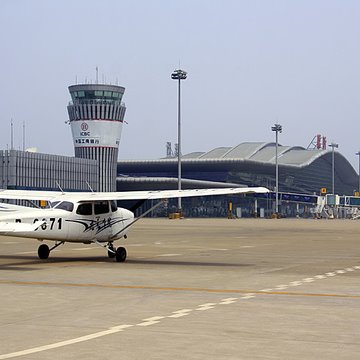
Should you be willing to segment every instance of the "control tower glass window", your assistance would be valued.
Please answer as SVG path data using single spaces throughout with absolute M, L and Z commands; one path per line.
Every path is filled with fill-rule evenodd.
M 104 102 L 119 101 L 123 95 L 119 92 L 112 91 L 94 90 L 96 91 L 90 90 L 86 90 L 84 91 L 75 91 L 71 93 L 72 98 L 73 102 L 80 101 L 82 101 L 81 102 L 90 100 L 91 101 L 106 101 Z

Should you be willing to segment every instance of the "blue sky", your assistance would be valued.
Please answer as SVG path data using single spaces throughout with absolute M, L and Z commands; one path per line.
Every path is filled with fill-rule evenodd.
M 119 159 L 148 159 L 164 157 L 166 141 L 176 142 L 177 126 L 177 86 L 169 74 L 180 65 L 188 74 L 188 79 L 182 83 L 183 133 L 183 153 L 206 151 L 218 146 L 234 146 L 245 141 L 274 141 L 271 125 L 281 123 L 284 131 L 280 136 L 280 144 L 307 146 L 318 132 L 339 144 L 339 151 L 357 168 L 358 160 L 354 153 L 360 149 L 359 132 L 360 102 L 360 41 L 360 1 L 336 0 L 213 1 L 193 0 L 175 1 L 157 0 L 151 1 L 105 0 L 101 1 L 0 0 L 0 41 L 1 47 L 0 68 L 1 76 L 0 97 L 1 119 L 0 148 L 5 149 L 10 143 L 10 122 L 13 117 L 15 136 L 15 148 L 22 148 L 22 123 L 26 122 L 26 147 L 35 146 L 40 152 L 74 155 L 70 127 L 64 123 L 68 119 L 66 107 L 70 98 L 67 87 L 72 84 L 95 80 L 95 67 L 99 66 L 99 79 L 106 79 L 107 83 L 118 83 L 126 88 L 124 98 L 127 108 L 126 118 L 120 146 Z

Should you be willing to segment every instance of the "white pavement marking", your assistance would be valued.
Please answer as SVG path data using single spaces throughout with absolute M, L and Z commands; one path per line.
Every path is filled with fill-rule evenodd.
M 226 305 L 234 303 L 239 299 L 237 298 L 224 298 L 226 299 L 222 299 L 219 304 L 222 305 Z
M 97 249 L 99 248 L 95 247 L 97 248 L 93 247 L 83 247 L 79 248 L 75 248 L 71 250 L 78 251 L 83 251 Z
M 345 270 L 349 272 L 351 272 L 355 270 L 352 268 L 346 268 Z
M 47 345 L 36 347 L 29 349 L 6 354 L 0 355 L 0 360 L 8 359 L 20 356 L 28 355 L 57 348 L 74 344 L 94 339 L 122 331 L 127 328 L 134 325 L 119 325 L 121 326 L 116 326 L 103 331 L 98 332 L 91 334 L 68 340 L 63 341 Z
M 313 278 L 306 278 L 302 280 L 304 281 L 303 282 L 309 283 L 315 281 L 315 279 Z
M 184 309 L 176 311 L 175 312 L 174 310 L 173 315 L 168 316 L 168 318 L 178 318 L 189 315 L 193 310 L 191 309 Z
M 303 284 L 303 282 L 301 281 L 293 281 L 292 283 L 291 281 L 289 285 L 292 286 L 299 286 Z
M 314 277 L 314 278 L 319 279 L 324 279 L 327 277 L 324 275 L 317 275 L 315 276 Z
M 346 270 L 336 270 L 337 275 L 338 274 L 342 274 L 346 273 Z
M 200 305 L 199 305 L 197 309 L 194 310 L 200 311 L 204 311 L 214 308 L 216 305 L 216 303 L 208 303 Z
M 274 290 L 271 288 L 266 289 L 258 290 L 261 292 L 270 292 Z
M 288 288 L 290 286 L 288 285 L 279 285 L 277 286 L 276 286 L 275 290 L 284 290 Z
M 325 274 L 330 277 L 335 276 L 336 276 L 336 273 L 334 272 L 329 272 Z
M 255 294 L 251 293 L 247 293 L 249 294 L 246 294 L 239 299 L 243 299 L 245 300 L 250 299 L 255 297 Z
M 110 328 L 111 330 L 122 331 L 126 329 L 135 326 L 133 325 L 118 325 L 120 326 L 115 326 Z
M 355 266 L 352 268 L 356 269 L 360 269 L 360 266 Z
M 183 254 L 177 254 L 173 253 L 175 254 L 166 254 L 156 255 L 159 257 L 169 257 L 180 256 Z
M 160 320 L 166 318 L 163 316 L 154 316 L 156 317 L 146 318 L 148 319 L 143 319 L 143 322 L 136 324 L 138 326 L 143 326 L 143 327 L 152 325 L 156 324 L 160 322 Z

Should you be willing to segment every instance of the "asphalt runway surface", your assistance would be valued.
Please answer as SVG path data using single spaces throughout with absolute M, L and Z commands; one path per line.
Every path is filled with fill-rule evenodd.
M 124 263 L 118 263 L 107 257 L 106 251 L 95 245 L 65 244 L 51 253 L 49 259 L 44 261 L 37 258 L 38 241 L 28 239 L 0 237 L 0 359 L 260 359 L 360 359 L 360 222 L 348 220 L 256 219 L 187 219 L 179 220 L 157 219 L 143 219 L 137 223 L 122 244 L 128 249 L 128 260 Z

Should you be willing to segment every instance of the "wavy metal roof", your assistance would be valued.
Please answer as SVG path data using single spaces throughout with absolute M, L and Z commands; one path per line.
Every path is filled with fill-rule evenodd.
M 193 179 L 223 182 L 231 182 L 253 186 L 268 186 L 274 179 L 275 155 L 275 142 L 245 142 L 233 147 L 219 147 L 204 153 L 200 152 L 195 152 L 182 156 L 182 163 L 184 176 Z M 280 145 L 278 149 L 278 160 L 280 167 L 280 177 L 281 187 L 290 191 L 309 193 L 316 192 L 323 187 L 331 189 L 332 150 L 308 150 L 299 146 L 284 146 Z M 123 160 L 118 162 L 118 171 L 132 176 L 167 177 L 174 177 L 177 173 L 177 158 L 166 158 L 155 160 Z M 358 174 L 350 163 L 340 152 L 335 151 L 335 164 L 336 190 L 343 194 L 351 194 L 358 185 Z
M 185 163 L 189 164 L 212 163 L 249 163 L 263 165 L 273 165 L 275 162 L 275 142 L 245 142 L 233 147 L 218 147 L 207 152 L 194 152 L 181 156 Z M 278 150 L 278 160 L 280 165 L 295 167 L 304 167 L 311 164 L 319 158 L 331 163 L 332 150 L 320 150 L 316 149 L 310 150 L 304 148 L 300 146 L 285 146 L 279 145 Z M 153 160 L 122 160 L 118 163 L 130 165 L 145 164 L 151 165 L 160 164 L 171 164 L 177 161 L 176 157 Z M 355 170 L 346 158 L 340 152 L 336 151 L 335 156 L 340 162 L 336 167 L 342 166 L 350 171 L 354 174 Z
M 231 150 L 231 147 L 219 147 L 200 155 L 198 158 L 204 159 L 223 158 L 224 155 L 230 150 Z
M 219 147 L 204 153 L 198 152 L 191 153 L 183 156 L 184 159 L 207 159 L 218 160 L 222 159 L 235 160 L 248 160 L 273 163 L 275 162 L 275 142 L 245 142 L 233 147 Z M 279 145 L 278 150 L 278 154 L 279 164 L 288 165 L 308 165 L 313 161 L 329 152 L 329 150 L 308 150 L 299 146 L 285 146 Z

